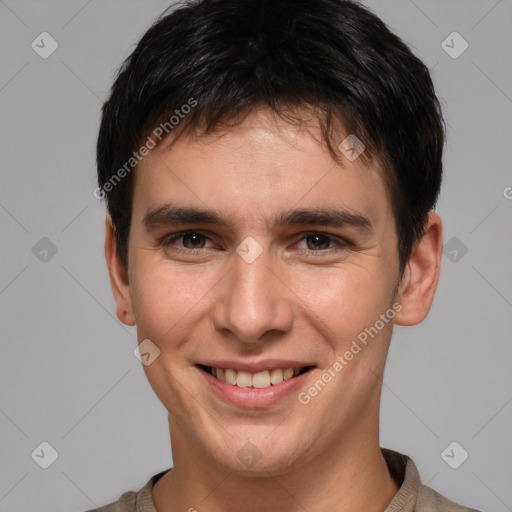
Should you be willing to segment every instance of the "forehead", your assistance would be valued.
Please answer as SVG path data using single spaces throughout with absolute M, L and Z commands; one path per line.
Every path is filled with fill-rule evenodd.
M 148 209 L 165 203 L 180 201 L 224 210 L 235 219 L 255 222 L 255 215 L 267 219 L 293 207 L 311 206 L 359 211 L 364 209 L 365 215 L 388 218 L 390 210 L 386 190 L 382 176 L 383 172 L 377 160 L 368 161 L 362 158 L 351 160 L 340 151 L 340 162 L 335 162 L 322 141 L 320 130 L 315 123 L 299 126 L 285 121 L 266 110 L 253 112 L 240 124 L 203 136 L 182 135 L 175 140 L 169 139 L 151 151 L 140 164 L 135 174 L 134 208 L 143 216 Z M 340 143 L 349 135 L 340 132 Z

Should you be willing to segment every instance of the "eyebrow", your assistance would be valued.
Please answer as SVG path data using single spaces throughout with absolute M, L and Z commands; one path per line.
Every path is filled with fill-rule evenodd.
M 329 208 L 305 208 L 285 211 L 272 218 L 270 224 L 273 229 L 302 225 L 316 226 L 321 225 L 327 225 L 338 228 L 345 227 L 358 228 L 367 232 L 372 232 L 372 225 L 368 217 L 345 210 L 341 210 Z M 147 212 L 142 221 L 145 228 L 149 231 L 160 228 L 183 224 L 203 224 L 224 226 L 233 231 L 235 227 L 233 220 L 216 210 L 191 206 L 176 206 L 168 203 L 159 206 Z

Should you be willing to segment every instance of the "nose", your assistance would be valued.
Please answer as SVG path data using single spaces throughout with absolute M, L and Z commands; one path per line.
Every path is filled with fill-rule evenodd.
M 224 335 L 228 334 L 247 344 L 252 344 L 286 332 L 290 330 L 293 322 L 292 293 L 279 277 L 279 270 L 278 265 L 273 264 L 271 256 L 267 256 L 268 251 L 264 251 L 255 261 L 249 263 L 235 253 L 232 268 L 218 289 L 219 296 L 215 298 L 215 304 L 213 314 L 213 321 L 215 329 Z

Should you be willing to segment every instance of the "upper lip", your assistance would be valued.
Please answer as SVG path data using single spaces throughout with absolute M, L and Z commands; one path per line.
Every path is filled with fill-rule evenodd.
M 217 368 L 231 369 L 245 371 L 251 373 L 257 373 L 266 370 L 270 370 L 280 368 L 302 368 L 311 366 L 315 366 L 310 363 L 293 360 L 273 359 L 268 359 L 252 362 L 247 362 L 227 360 L 210 361 L 202 361 L 197 364 Z

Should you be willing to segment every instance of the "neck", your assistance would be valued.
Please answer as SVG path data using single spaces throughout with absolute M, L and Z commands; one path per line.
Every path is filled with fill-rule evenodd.
M 211 512 L 231 512 L 242 510 L 249 512 L 264 510 L 270 512 L 301 512 L 305 510 L 351 512 L 358 510 L 369 512 L 382 512 L 389 504 L 401 485 L 390 474 L 378 442 L 378 426 L 368 430 L 362 435 L 349 435 L 333 449 L 325 450 L 301 465 L 294 463 L 276 476 L 267 472 L 263 475 L 253 476 L 240 475 L 229 469 L 219 465 L 194 448 L 195 444 L 189 439 L 180 439 L 179 430 L 173 432 L 173 469 L 161 478 L 153 488 L 153 500 L 158 512 L 169 512 L 177 510 L 207 510 Z

